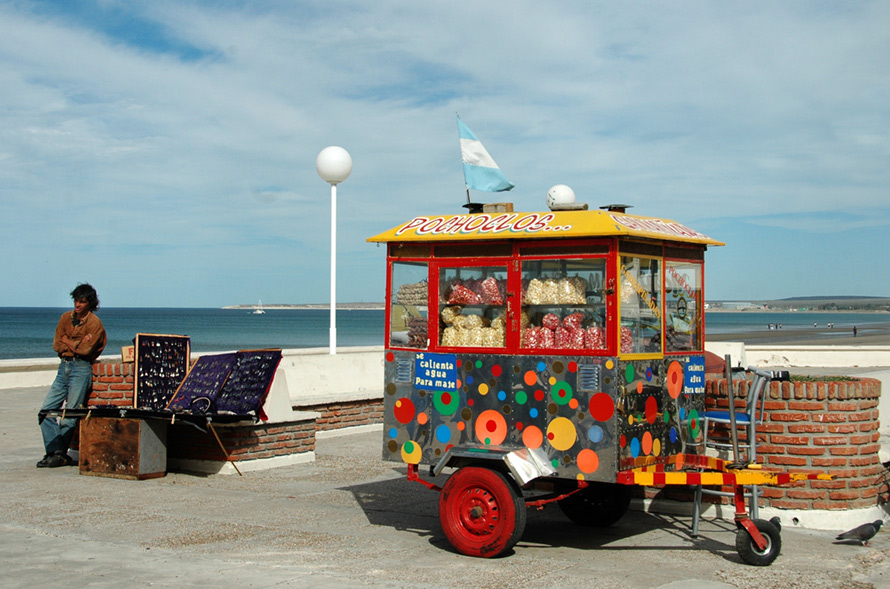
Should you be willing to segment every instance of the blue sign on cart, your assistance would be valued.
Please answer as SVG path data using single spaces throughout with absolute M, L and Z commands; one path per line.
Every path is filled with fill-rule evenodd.
M 705 394 L 705 362 L 703 356 L 694 356 L 689 358 L 684 371 L 684 394 Z
M 415 376 L 414 387 L 422 389 L 445 391 L 457 391 L 457 359 L 456 354 L 417 353 L 415 359 Z

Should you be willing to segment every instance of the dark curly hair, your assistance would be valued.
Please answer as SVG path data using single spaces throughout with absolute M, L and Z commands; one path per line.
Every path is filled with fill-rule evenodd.
M 89 306 L 89 311 L 96 311 L 99 307 L 100 302 L 96 291 L 94 287 L 87 283 L 82 283 L 69 293 L 74 301 L 86 300 Z

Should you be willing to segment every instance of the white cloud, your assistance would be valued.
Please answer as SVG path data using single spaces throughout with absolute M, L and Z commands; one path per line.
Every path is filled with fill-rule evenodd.
M 746 222 L 797 231 L 830 233 L 857 226 L 888 225 L 890 77 L 890 7 L 880 2 L 835 6 L 806 3 L 662 4 L 491 2 L 416 3 L 376 2 L 226 4 L 158 1 L 147 3 L 71 3 L 55 12 L 50 4 L 19 2 L 0 9 L 0 230 L 15 267 L 29 277 L 7 293 L 8 304 L 38 304 L 47 298 L 44 276 L 67 264 L 70 247 L 90 245 L 83 258 L 118 297 L 107 305 L 218 305 L 256 300 L 325 301 L 328 218 L 327 186 L 315 175 L 314 158 L 325 145 L 340 144 L 353 153 L 354 175 L 340 188 L 340 300 L 382 298 L 382 254 L 362 240 L 415 214 L 457 211 L 464 198 L 454 113 L 458 110 L 518 188 L 508 195 L 474 195 L 486 200 L 512 199 L 520 209 L 540 209 L 548 187 L 565 182 L 593 206 L 614 202 L 634 203 L 633 213 L 669 216 L 707 232 L 718 225 L 729 248 L 746 248 Z M 136 261 L 166 269 L 171 286 L 152 298 L 115 269 Z M 254 282 L 226 280 L 225 260 L 253 265 Z M 789 294 L 805 294 L 820 278 L 814 271 L 812 285 L 788 284 Z M 832 222 L 841 210 L 860 214 Z M 832 257 L 830 238 L 820 255 Z M 218 284 L 205 289 L 197 278 Z

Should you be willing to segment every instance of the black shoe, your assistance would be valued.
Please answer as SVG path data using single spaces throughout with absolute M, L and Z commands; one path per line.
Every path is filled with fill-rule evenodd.
M 65 461 L 65 466 L 77 466 L 78 464 L 79 463 L 70 456 L 66 454 L 63 457 Z
M 54 468 L 68 465 L 68 460 L 72 460 L 67 455 L 55 454 L 47 455 L 36 464 L 37 468 Z

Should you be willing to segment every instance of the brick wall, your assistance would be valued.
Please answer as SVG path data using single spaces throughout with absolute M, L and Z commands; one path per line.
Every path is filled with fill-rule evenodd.
M 118 363 L 98 362 L 93 365 L 93 376 L 92 391 L 87 402 L 88 407 L 107 405 L 122 406 L 132 406 L 134 394 L 134 363 Z
M 215 429 L 232 460 L 239 461 L 267 458 L 314 451 L 316 424 L 310 420 L 294 422 L 267 424 L 263 423 L 239 426 L 215 425 Z M 87 402 L 88 407 L 113 405 L 123 407 L 133 406 L 134 390 L 134 363 L 100 362 L 93 365 L 93 387 Z M 191 426 L 175 423 L 168 429 L 168 456 L 173 458 L 222 461 L 226 459 L 212 433 L 204 433 Z M 76 439 L 71 447 L 77 447 Z
M 317 403 L 296 407 L 295 410 L 319 412 L 321 416 L 317 421 L 317 429 L 321 431 L 338 429 L 347 427 L 383 423 L 383 404 L 382 397 L 345 402 Z M 100 362 L 93 365 L 93 390 L 87 402 L 88 406 L 112 405 L 119 406 L 132 406 L 134 391 L 134 363 L 114 363 Z
M 763 487 L 762 505 L 782 509 L 810 509 L 833 510 L 864 508 L 888 502 L 887 470 L 880 462 L 878 406 L 882 384 L 876 379 L 864 378 L 852 381 L 810 382 L 773 382 L 765 393 L 764 400 L 766 412 L 763 423 L 757 426 L 758 462 L 768 468 L 791 472 L 823 472 L 835 475 L 832 481 L 803 481 L 783 486 Z M 727 385 L 725 378 L 713 378 L 706 381 L 707 407 L 728 408 Z M 736 407 L 743 411 L 749 381 L 734 380 Z
M 215 430 L 231 459 L 235 462 L 295 454 L 315 451 L 315 423 L 308 420 L 300 422 L 272 424 L 259 424 L 251 426 L 215 426 Z M 168 458 L 220 461 L 227 460 L 215 438 L 211 432 L 204 433 L 191 426 L 183 424 L 174 424 L 168 431 Z
M 300 406 L 296 409 L 303 411 L 314 411 L 320 413 L 321 417 L 317 419 L 318 431 L 326 431 L 361 425 L 379 424 L 383 422 L 383 402 L 382 398 L 323 404 L 315 404 L 304 406 Z

